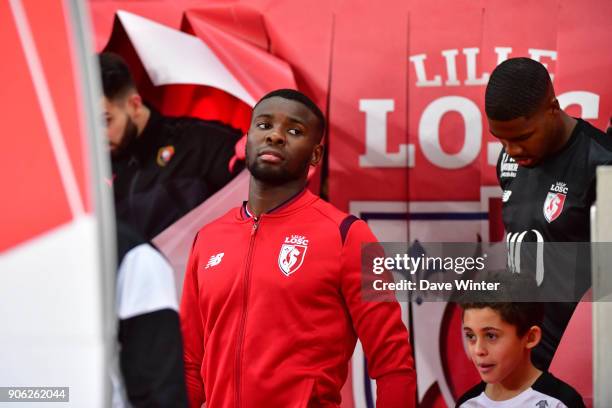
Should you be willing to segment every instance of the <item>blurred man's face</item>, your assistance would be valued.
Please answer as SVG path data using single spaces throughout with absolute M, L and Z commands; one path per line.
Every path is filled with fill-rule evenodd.
M 532 167 L 536 166 L 559 149 L 561 141 L 557 127 L 558 122 L 556 116 L 560 113 L 556 108 L 549 106 L 545 106 L 528 118 L 522 117 L 506 121 L 501 121 L 488 119 L 489 129 L 492 135 L 496 137 L 503 145 L 507 154 L 513 158 L 520 166 L 527 167 Z
M 111 101 L 104 97 L 104 110 L 106 129 L 106 134 L 108 139 L 109 149 L 113 157 L 119 156 L 126 148 L 138 135 L 138 130 L 136 125 L 132 119 L 133 111 L 130 107 L 129 103 L 126 99 L 122 99 L 115 101 Z
M 309 166 L 318 164 L 322 156 L 322 146 L 320 142 L 320 128 L 317 117 L 306 107 L 299 102 L 278 97 L 272 97 L 261 102 L 253 111 L 251 123 L 247 138 L 246 155 L 246 161 L 247 167 L 255 179 L 259 180 L 271 185 L 281 185 L 288 182 L 306 178 Z

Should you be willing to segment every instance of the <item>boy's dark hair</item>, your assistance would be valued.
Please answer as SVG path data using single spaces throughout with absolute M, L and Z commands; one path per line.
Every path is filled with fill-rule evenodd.
M 487 85 L 485 96 L 485 110 L 488 118 L 493 120 L 504 121 L 515 119 L 521 117 L 529 117 L 541 107 L 552 86 L 549 74 L 545 67 L 540 63 L 529 58 L 511 58 L 498 65 L 492 73 Z
M 315 103 L 307 96 L 299 91 L 291 89 L 279 89 L 270 92 L 262 97 L 255 105 L 253 108 L 254 109 L 263 101 L 270 98 L 275 97 L 279 97 L 290 100 L 296 101 L 300 103 L 309 109 L 317 118 L 319 122 L 321 138 L 324 133 L 326 125 L 326 121 L 325 117 L 323 113 Z
M 517 335 L 521 337 L 526 334 L 529 329 L 533 326 L 541 326 L 544 314 L 544 303 L 540 302 L 474 302 L 470 303 L 461 303 L 460 305 L 464 314 L 466 310 L 473 309 L 482 309 L 487 307 L 492 309 L 498 313 L 503 321 L 516 327 Z
M 103 52 L 98 55 L 99 60 L 102 83 L 104 95 L 108 100 L 115 100 L 124 97 L 130 89 L 136 89 L 132 75 L 127 64 L 119 55 L 108 52 Z

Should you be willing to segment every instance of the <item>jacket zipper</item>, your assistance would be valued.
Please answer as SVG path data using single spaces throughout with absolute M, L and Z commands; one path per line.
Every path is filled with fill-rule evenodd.
M 251 261 L 255 238 L 259 225 L 260 219 L 255 217 L 251 232 L 248 252 L 247 255 L 244 277 L 242 309 L 238 335 L 238 340 L 235 359 L 235 407 L 241 407 L 241 363 L 244 341 L 244 336 L 247 314 L 247 304 L 249 295 L 250 283 Z

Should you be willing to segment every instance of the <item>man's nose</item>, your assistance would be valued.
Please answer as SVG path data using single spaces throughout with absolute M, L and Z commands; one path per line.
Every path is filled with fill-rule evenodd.
M 504 142 L 504 147 L 506 151 L 506 153 L 512 157 L 522 157 L 524 153 L 524 149 L 519 145 L 515 143 Z
M 266 142 L 273 144 L 277 144 L 284 145 L 286 141 L 286 139 L 281 129 L 275 128 L 273 128 L 267 133 L 266 138 Z

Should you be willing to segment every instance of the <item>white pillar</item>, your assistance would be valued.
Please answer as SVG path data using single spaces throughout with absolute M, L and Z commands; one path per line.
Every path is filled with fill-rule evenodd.
M 594 257 L 593 262 L 593 346 L 594 408 L 607 408 L 612 406 L 612 389 L 609 382 L 612 377 L 612 354 L 609 347 L 612 343 L 612 286 L 612 251 L 606 251 L 601 248 L 594 248 L 593 253 Z M 595 207 L 592 211 L 592 242 L 612 242 L 612 166 L 602 166 L 597 168 L 597 201 Z M 610 245 L 608 244 L 594 244 L 598 245 Z

